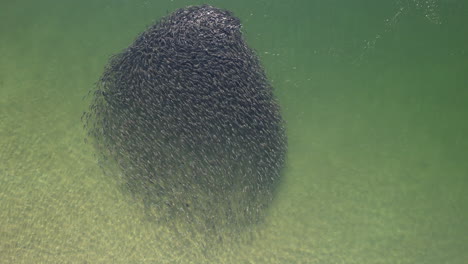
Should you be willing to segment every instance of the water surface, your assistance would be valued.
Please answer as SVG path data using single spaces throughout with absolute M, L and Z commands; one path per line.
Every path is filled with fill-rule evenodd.
M 221 245 L 207 248 L 199 233 L 175 233 L 159 224 L 147 220 L 141 206 L 119 189 L 119 185 L 99 168 L 92 146 L 84 142 L 85 134 L 79 117 L 90 103 L 84 97 L 100 76 L 109 57 L 131 44 L 135 36 L 156 20 L 174 10 L 201 1 L 3 1 L 0 8 L 0 263 L 360 263 L 441 263 L 460 264 L 468 262 L 468 138 L 468 51 L 467 2 L 462 0 L 333 1 L 205 1 L 210 4 L 231 10 L 242 20 L 247 40 L 261 58 L 280 101 L 287 125 L 289 142 L 288 162 L 281 187 L 264 223 L 241 235 L 242 239 L 226 239 Z

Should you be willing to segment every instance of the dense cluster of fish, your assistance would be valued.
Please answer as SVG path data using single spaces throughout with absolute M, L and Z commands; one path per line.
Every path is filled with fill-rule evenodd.
M 255 53 L 247 46 L 242 35 L 240 21 L 228 11 L 204 5 L 180 9 L 162 19 L 137 37 L 134 43 L 122 52 L 111 59 L 96 87 L 89 111 L 85 115 L 85 122 L 89 135 L 102 157 L 115 163 L 124 176 L 129 191 L 145 203 L 147 209 L 157 218 L 186 219 L 209 226 L 219 223 L 242 225 L 260 220 L 262 213 L 272 199 L 285 163 L 286 147 L 286 135 L 277 100 Z

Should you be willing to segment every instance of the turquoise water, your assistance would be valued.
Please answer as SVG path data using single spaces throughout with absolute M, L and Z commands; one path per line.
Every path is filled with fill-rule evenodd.
M 412 263 L 468 263 L 468 123 L 466 117 L 468 113 L 468 2 L 460 0 L 334 1 L 205 1 L 213 5 L 231 10 L 242 20 L 247 41 L 260 56 L 280 102 L 287 125 L 289 142 L 288 161 L 282 184 L 264 222 L 237 239 L 224 238 L 225 243 L 207 248 L 201 234 L 174 233 L 163 225 L 147 220 L 141 206 L 120 190 L 118 183 L 99 168 L 92 146 L 84 142 L 85 135 L 80 118 L 90 103 L 84 97 L 101 75 L 109 57 L 131 44 L 135 36 L 156 20 L 174 10 L 199 1 L 2 1 L 0 8 L 0 263 Z

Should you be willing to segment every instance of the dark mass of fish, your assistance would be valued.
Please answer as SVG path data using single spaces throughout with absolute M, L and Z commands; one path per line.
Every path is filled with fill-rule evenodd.
M 286 155 L 286 135 L 278 104 L 273 94 L 273 90 L 254 51 L 248 47 L 241 33 L 241 23 L 231 12 L 206 5 L 179 9 L 148 28 L 125 50 L 111 58 L 94 91 L 90 109 L 85 115 L 85 125 L 88 131 L 88 136 L 96 147 L 101 158 L 116 164 L 124 179 L 126 189 L 141 200 L 152 214 L 161 219 L 185 219 L 210 225 L 217 223 L 242 225 L 259 221 L 265 209 L 271 202 L 281 177 Z

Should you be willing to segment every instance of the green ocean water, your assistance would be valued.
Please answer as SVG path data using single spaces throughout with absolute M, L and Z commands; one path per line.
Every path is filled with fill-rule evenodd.
M 140 0 L 56 1 L 5 1 L 0 1 L 0 263 L 357 263 L 459 264 L 468 263 L 468 19 L 468 2 L 462 0 L 320 1 L 144 1 Z M 109 57 L 129 46 L 137 35 L 161 17 L 178 8 L 200 3 L 207 3 L 233 11 L 241 20 L 247 41 L 257 52 L 275 89 L 287 126 L 289 150 L 283 181 L 263 223 L 231 240 L 227 236 L 223 244 L 206 246 L 201 234 L 174 233 L 163 225 L 147 220 L 141 206 L 119 189 L 118 183 L 102 171 L 94 155 L 95 149 L 84 141 L 85 135 L 80 118 L 90 102 L 84 98 L 102 73 Z

